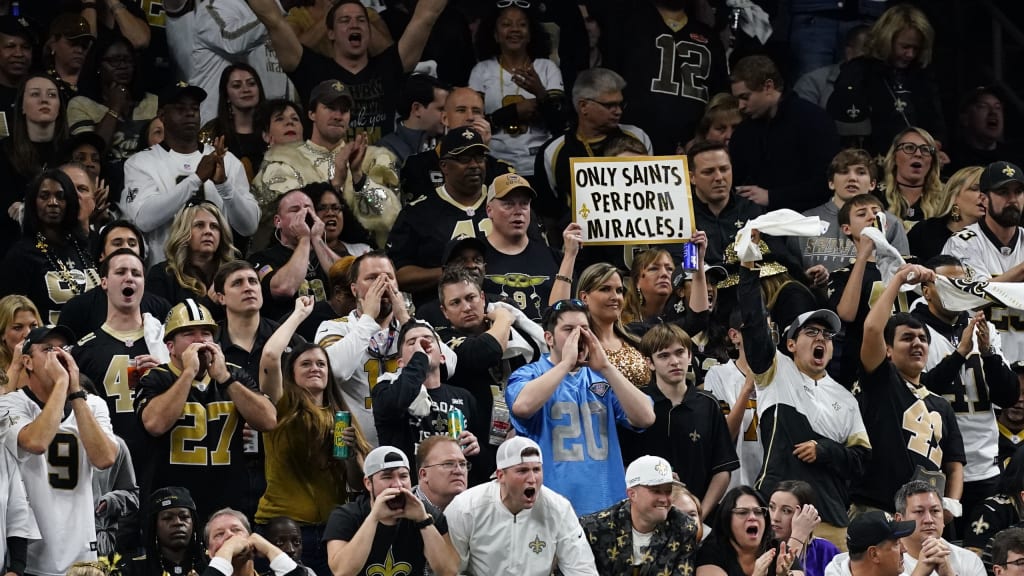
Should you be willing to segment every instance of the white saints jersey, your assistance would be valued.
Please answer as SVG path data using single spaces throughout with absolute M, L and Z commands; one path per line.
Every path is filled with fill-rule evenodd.
M 323 322 L 318 328 L 314 341 L 326 350 L 332 371 L 350 413 L 358 422 L 365 439 L 373 447 L 378 446 L 378 437 L 373 416 L 371 391 L 382 374 L 397 371 L 399 358 L 398 327 L 393 325 L 390 330 L 383 330 L 374 319 L 353 310 L 347 317 Z M 444 368 L 449 375 L 455 372 L 456 354 L 442 342 L 441 351 L 445 361 Z
M 74 562 L 97 560 L 95 521 L 92 492 L 92 468 L 79 434 L 75 414 L 69 408 L 60 424 L 55 437 L 44 454 L 33 454 L 17 446 L 20 430 L 38 418 L 42 411 L 42 405 L 26 393 L 27 387 L 0 397 L 0 414 L 7 412 L 11 424 L 3 439 L 4 447 L 12 452 L 18 461 L 28 497 L 32 505 L 42 539 L 29 543 L 26 572 L 37 576 L 63 576 Z M 86 401 L 102 431 L 114 442 L 114 436 L 106 403 L 96 395 L 89 395 Z
M 985 379 L 980 353 L 975 337 L 972 349 L 959 373 L 959 377 L 964 386 L 964 394 L 943 394 L 954 410 L 961 433 L 967 462 L 964 468 L 964 482 L 970 482 L 984 480 L 997 476 L 1000 472 L 996 462 L 998 450 L 998 432 L 995 415 Z M 929 325 L 930 341 L 926 370 L 931 370 L 956 349 L 953 343 Z M 990 323 L 991 344 L 998 352 L 1000 345 L 1000 335 Z
M 982 223 L 974 223 L 947 239 L 943 252 L 959 259 L 967 269 L 973 280 L 987 280 L 997 277 L 1016 265 L 1024 262 L 1024 236 L 1020 228 L 1009 246 L 1000 247 Z M 991 310 L 991 321 L 1002 335 L 1003 354 L 1008 363 L 1024 360 L 1024 310 L 994 307 Z
M 729 488 L 741 485 L 753 486 L 763 462 L 763 450 L 760 440 L 758 422 L 756 392 L 752 392 L 746 402 L 746 406 L 736 443 L 736 450 L 740 463 L 738 472 L 731 475 Z M 736 365 L 733 359 L 726 364 L 721 364 L 710 367 L 705 375 L 704 389 L 714 395 L 722 405 L 723 412 L 726 416 L 736 404 L 746 378 Z
M 40 536 L 33 512 L 29 505 L 17 460 L 6 446 L 0 444 L 0 559 L 5 558 L 7 537 L 18 537 L 30 540 L 39 540 Z M 4 417 L 0 423 L 0 437 L 4 434 L 8 419 Z

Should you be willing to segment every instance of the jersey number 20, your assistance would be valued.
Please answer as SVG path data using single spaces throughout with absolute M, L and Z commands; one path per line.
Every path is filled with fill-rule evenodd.
M 557 424 L 552 430 L 553 457 L 555 461 L 585 461 L 584 448 L 590 460 L 602 461 L 607 460 L 609 450 L 608 435 L 608 424 L 605 406 L 596 400 L 581 404 L 570 402 L 556 402 L 551 409 L 551 418 L 557 421 L 567 418 L 569 422 Z

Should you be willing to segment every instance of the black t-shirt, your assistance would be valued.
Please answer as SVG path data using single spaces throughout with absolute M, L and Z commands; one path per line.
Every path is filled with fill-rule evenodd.
M 423 574 L 427 564 L 425 555 L 422 534 L 409 520 L 401 519 L 396 525 L 390 526 L 378 523 L 369 555 L 361 569 L 356 573 L 362 576 L 372 576 L 376 574 L 397 574 L 400 567 L 406 569 L 403 573 L 411 575 Z M 371 505 L 368 495 L 362 494 L 354 501 L 335 508 L 329 517 L 322 539 L 324 543 L 334 540 L 351 541 L 370 513 Z M 434 518 L 436 528 L 441 535 L 448 534 L 448 527 L 444 516 L 438 513 Z M 386 572 L 384 566 L 394 567 L 394 571 Z
M 736 552 L 732 549 L 725 550 L 719 544 L 718 540 L 712 537 L 703 542 L 697 552 L 696 559 L 696 566 L 712 565 L 720 568 L 725 572 L 727 576 L 747 576 L 738 561 Z M 722 530 L 729 530 L 729 527 L 723 527 Z
M 524 250 L 518 254 L 510 255 L 498 251 L 485 239 L 485 260 L 487 267 L 484 279 L 484 288 L 486 292 L 498 294 L 501 300 L 517 307 L 531 319 L 539 321 L 547 308 L 550 294 L 558 267 L 552 252 L 546 244 L 531 239 Z
M 55 167 L 58 154 L 57 146 L 50 142 L 32 143 L 41 161 L 30 173 L 22 173 L 18 171 L 11 161 L 14 145 L 13 138 L 5 138 L 0 143 L 0 180 L 3 184 L 0 188 L 0 256 L 7 252 L 21 237 L 21 229 L 19 223 L 9 217 L 8 211 L 12 203 L 24 201 L 29 182 L 46 167 Z M 13 116 L 8 113 L 7 118 L 10 123 Z M 9 130 L 13 130 L 13 125 L 9 124 Z
M 192 299 L 206 307 L 214 318 L 218 320 L 222 319 L 225 314 L 224 307 L 215 302 L 206 294 L 200 296 L 180 284 L 172 273 L 167 270 L 166 262 L 161 262 L 151 267 L 146 275 L 146 292 L 159 296 L 164 299 L 172 306 L 188 299 Z
M 133 458 L 133 466 L 137 472 L 144 469 L 145 445 L 145 432 L 135 415 L 134 407 L 135 385 L 129 379 L 128 361 L 138 356 L 151 354 L 144 339 L 142 328 L 133 332 L 118 332 L 105 325 L 99 329 L 82 337 L 72 352 L 81 373 L 92 381 L 97 395 L 106 401 L 114 433 L 124 439 Z
M 75 335 L 85 335 L 98 329 L 106 320 L 108 308 L 107 294 L 102 287 L 98 286 L 70 299 L 61 309 L 58 323 L 71 329 Z M 143 293 L 140 308 L 141 313 L 148 313 L 163 323 L 171 307 L 170 303 L 162 297 L 147 291 Z
M 353 73 L 338 65 L 334 60 L 309 49 L 303 49 L 300 61 L 295 70 L 288 74 L 300 95 L 300 102 L 307 102 L 314 87 L 322 81 L 333 79 L 342 81 L 354 100 L 347 140 L 351 140 L 359 132 L 365 132 L 371 145 L 376 143 L 385 135 L 393 131 L 398 98 L 401 91 L 405 73 L 396 42 L 379 55 L 370 57 L 367 65 L 357 73 Z
M 327 274 L 322 270 L 318 256 L 310 249 L 305 278 L 296 294 L 281 298 L 275 298 L 270 290 L 271 281 L 278 271 L 287 264 L 293 254 L 293 250 L 275 241 L 265 249 L 249 256 L 249 260 L 256 270 L 261 283 L 264 302 L 261 312 L 266 318 L 280 318 L 294 308 L 295 299 L 299 296 L 313 296 L 316 302 L 324 302 L 327 298 L 327 289 L 329 282 Z
M 669 27 L 652 2 L 640 2 L 612 11 L 611 18 L 602 25 L 605 65 L 621 74 L 626 81 L 625 98 L 629 105 L 623 114 L 623 122 L 637 125 L 650 135 L 654 153 L 658 155 L 675 154 L 678 146 L 690 140 L 711 96 L 728 88 L 725 55 L 717 34 L 711 29 L 693 18 L 677 31 Z
M 945 243 L 952 235 L 952 231 L 947 227 L 947 216 L 941 216 L 920 221 L 907 232 L 907 237 L 911 254 L 917 257 L 918 262 L 926 262 L 935 256 L 943 253 Z
M 833 341 L 834 351 L 832 361 L 829 367 L 829 372 L 837 382 L 850 389 L 857 378 L 860 367 L 860 351 L 863 338 L 863 323 L 869 312 L 871 295 L 876 285 L 881 285 L 882 279 L 880 271 L 874 262 L 866 262 L 856 316 L 852 322 L 842 322 L 842 330 Z M 829 308 L 836 311 L 846 289 L 853 267 L 845 267 L 830 274 L 828 286 Z M 780 323 L 780 330 L 784 330 L 786 325 Z
M 851 500 L 856 503 L 869 505 L 894 513 L 893 494 L 913 477 L 918 466 L 927 471 L 941 471 L 943 465 L 950 462 L 966 463 L 963 441 L 954 411 L 947 400 L 929 391 L 925 385 L 915 386 L 905 381 L 890 361 L 885 359 L 872 373 L 862 372 L 859 380 L 861 392 L 858 398 L 863 419 L 872 447 L 872 468 L 886 473 L 866 474 L 859 482 L 851 485 Z M 921 376 L 922 380 L 938 372 L 934 370 Z
M 38 248 L 36 238 L 23 238 L 9 250 L 0 268 L 5 271 L 0 276 L 0 294 L 20 294 L 26 296 L 36 305 L 44 324 L 57 324 L 62 306 L 75 296 L 99 285 L 100 279 L 92 260 L 88 242 L 78 236 L 59 245 L 50 244 L 44 249 Z
M 147 435 L 148 467 L 139 480 L 142 494 L 149 494 L 158 487 L 181 486 L 189 490 L 196 504 L 196 517 L 205 521 L 215 510 L 228 506 L 243 511 L 247 505 L 247 493 L 243 488 L 249 485 L 249 473 L 243 453 L 243 419 L 226 391 L 222 391 L 207 374 L 202 381 L 193 382 L 177 422 L 165 433 L 159 436 Z M 140 421 L 151 400 L 167 392 L 181 373 L 170 364 L 163 364 L 148 371 L 136 389 L 135 411 Z M 227 364 L 236 386 L 243 386 L 259 394 L 257 383 L 236 365 Z

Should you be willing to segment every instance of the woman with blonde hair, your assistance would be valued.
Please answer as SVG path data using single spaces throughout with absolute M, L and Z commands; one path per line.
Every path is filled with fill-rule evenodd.
M 739 125 L 743 118 L 739 108 L 739 100 L 730 93 L 720 93 L 713 96 L 706 106 L 704 113 L 697 125 L 695 137 L 691 144 L 700 141 L 713 141 L 728 145 L 735 128 Z
M 944 185 L 941 197 L 946 198 L 945 206 L 938 214 L 915 225 L 907 234 L 911 253 L 918 257 L 919 261 L 926 262 L 934 256 L 941 254 L 947 240 L 954 234 L 983 218 L 986 214 L 988 198 L 981 190 L 979 183 L 983 168 L 979 166 L 969 166 L 956 171 Z
M 884 150 L 897 132 L 909 126 L 921 126 L 932 132 L 941 143 L 945 138 L 945 126 L 937 97 L 938 93 L 926 70 L 931 61 L 935 33 L 923 12 L 910 4 L 898 4 L 886 10 L 870 29 L 865 45 L 865 55 L 843 63 L 832 95 L 828 103 L 828 110 L 837 123 L 841 135 L 866 137 L 865 147 L 876 154 Z
M 17 390 L 22 372 L 20 364 L 21 348 L 24 341 L 31 329 L 40 326 L 42 322 L 37 308 L 27 297 L 15 294 L 6 296 L 0 300 L 0 395 Z
M 941 164 L 939 160 L 937 143 L 929 132 L 920 127 L 907 127 L 894 137 L 883 162 L 883 181 L 879 189 L 880 197 L 887 210 L 902 220 L 908 230 L 919 221 L 938 216 L 948 208 L 948 198 L 944 193 L 940 178 Z
M 284 354 L 298 326 L 312 312 L 314 303 L 311 297 L 296 298 L 294 310 L 265 344 L 260 361 L 261 389 L 277 406 L 278 423 L 274 430 L 265 434 L 267 488 L 259 503 L 255 518 L 257 524 L 266 524 L 274 517 L 287 516 L 299 523 L 303 541 L 302 563 L 319 574 L 328 573 L 326 550 L 320 539 L 332 510 L 348 500 L 348 486 L 361 486 L 362 460 L 370 450 L 356 419 L 352 419 L 344 437 L 348 458 L 341 459 L 334 455 L 334 417 L 336 412 L 349 410 L 342 396 L 339 384 L 335 381 L 328 356 L 320 346 L 305 342 L 294 344 L 289 354 Z
M 590 327 L 600 342 L 609 360 L 630 382 L 639 387 L 649 384 L 651 376 L 644 357 L 639 350 L 639 339 L 624 328 L 622 317 L 626 291 L 621 273 L 614 265 L 607 263 L 597 263 L 588 267 L 581 273 L 578 283 L 578 298 L 586 305 L 590 315 Z
M 220 266 L 238 257 L 238 250 L 234 247 L 231 229 L 222 213 L 214 204 L 205 201 L 195 202 L 190 200 L 174 219 L 164 248 L 166 260 L 150 268 L 146 280 L 146 291 L 164 298 L 173 305 L 189 298 L 198 299 L 212 311 L 222 309 L 212 299 L 214 275 Z

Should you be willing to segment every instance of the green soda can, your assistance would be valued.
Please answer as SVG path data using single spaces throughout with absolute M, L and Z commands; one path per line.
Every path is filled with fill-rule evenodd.
M 465 417 L 462 411 L 457 408 L 451 408 L 447 415 L 448 425 L 448 433 L 451 438 L 458 440 L 462 432 L 465 428 Z
M 336 411 L 334 417 L 334 429 L 333 438 L 334 442 L 333 449 L 333 456 L 335 459 L 344 460 L 349 457 L 349 448 L 344 439 L 344 431 L 351 426 L 351 416 L 349 412 L 345 411 Z

